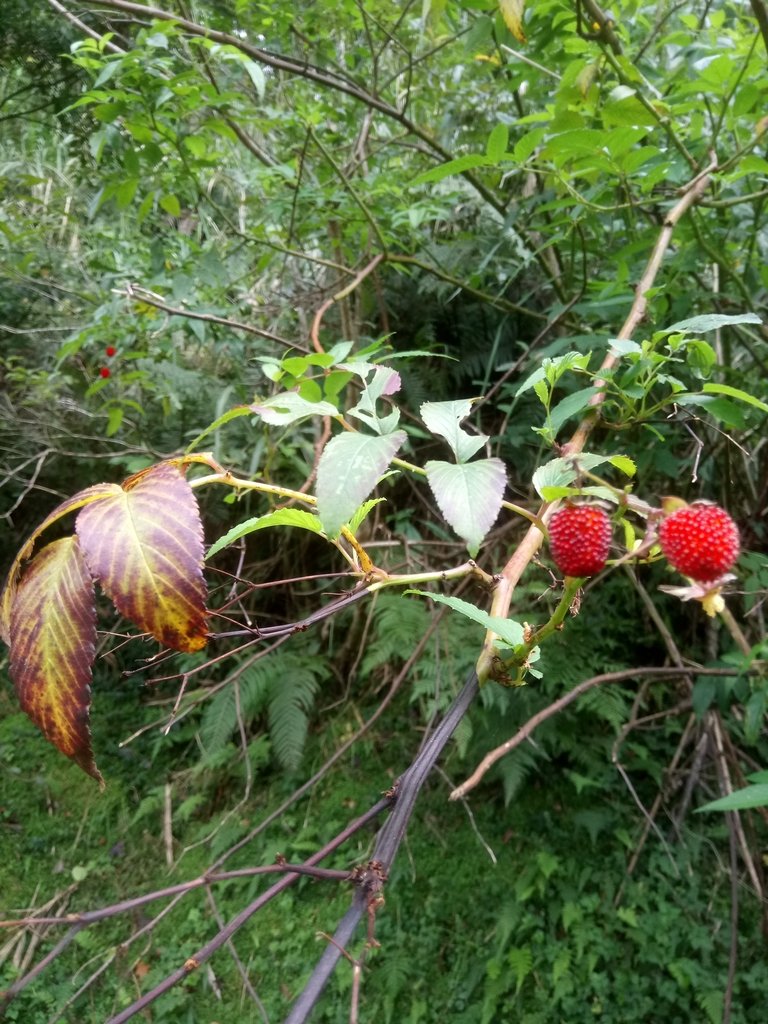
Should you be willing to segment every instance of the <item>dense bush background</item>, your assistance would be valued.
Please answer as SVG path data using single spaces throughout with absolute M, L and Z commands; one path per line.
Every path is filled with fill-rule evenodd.
M 280 359 L 307 351 L 316 312 L 379 256 L 377 267 L 325 312 L 319 339 L 327 349 L 342 339 L 401 369 L 400 403 L 414 461 L 442 456 L 417 419 L 421 401 L 483 396 L 472 421 L 509 468 L 509 499 L 535 510 L 531 475 L 567 438 L 584 410 L 586 377 L 567 373 L 558 385 L 561 420 L 547 437 L 537 396 L 518 387 L 547 358 L 591 351 L 594 371 L 624 319 L 667 212 L 690 180 L 709 166 L 712 185 L 676 229 L 636 341 L 694 314 L 766 312 L 766 7 L 753 3 L 614 4 L 611 23 L 593 3 L 531 3 L 515 36 L 515 1 L 471 0 L 394 4 L 329 0 L 299 5 L 201 0 L 147 13 L 117 3 L 52 5 L 5 0 L 0 89 L 0 555 L 5 569 L 28 532 L 65 495 L 184 450 L 217 416 L 295 384 L 313 401 L 329 386 L 321 374 L 296 382 Z M 766 327 L 745 324 L 709 334 L 716 365 L 681 361 L 646 395 L 641 378 L 620 376 L 591 450 L 626 453 L 638 463 L 637 493 L 654 504 L 663 493 L 719 500 L 737 520 L 745 543 L 731 605 L 753 654 L 748 660 L 725 628 L 656 588 L 671 578 L 659 563 L 588 586 L 581 615 L 541 651 L 541 681 L 522 689 L 484 688 L 424 794 L 387 888 L 362 986 L 361 1021 L 756 1021 L 765 1019 L 764 811 L 732 819 L 691 810 L 766 763 L 764 678 L 744 670 L 765 655 L 767 449 L 762 408 L 700 387 L 705 380 L 768 401 Z M 225 860 L 228 870 L 307 856 L 369 806 L 403 771 L 475 662 L 483 631 L 457 616 L 445 617 L 413 598 L 382 593 L 248 666 L 238 653 L 190 678 L 182 720 L 163 733 L 183 672 L 203 663 L 202 655 L 146 665 L 155 648 L 104 632 L 94 684 L 93 740 L 109 789 L 101 795 L 20 716 L 9 682 L 0 696 L 0 904 L 4 918 L 93 908 L 194 877 L 242 841 L 376 711 L 413 649 L 427 635 L 422 652 L 377 723 L 297 802 Z M 162 905 L 146 906 L 88 929 L 5 1010 L 7 1020 L 103 1022 L 171 971 L 258 892 L 261 880 L 244 878 L 189 894 L 127 947 Z M 346 887 L 306 879 L 253 919 L 225 951 L 151 1008 L 155 1021 L 281 1020 L 350 899 Z M 234 573 L 252 584 L 240 607 L 262 625 L 299 620 L 348 584 L 336 554 L 308 534 L 263 532 L 218 557 L 210 574 L 214 603 L 223 601 Z M 425 490 L 402 473 L 386 481 L 366 532 L 380 565 L 414 573 L 459 564 L 465 553 Z M 248 416 L 226 423 L 199 443 L 230 469 L 289 488 L 308 480 L 322 428 L 320 417 L 278 427 Z M 658 680 L 642 675 L 590 691 L 501 761 L 465 804 L 447 803 L 447 792 L 490 750 L 575 684 L 603 672 L 669 664 L 670 636 L 688 664 L 733 669 L 732 677 Z M 0 937 L 3 985 L 25 974 L 53 945 L 59 931 L 27 928 Z M 201 494 L 208 541 L 268 506 L 263 497 L 230 502 L 220 491 Z M 542 623 L 555 603 L 546 554 L 515 593 L 515 616 Z M 504 512 L 479 556 L 486 571 L 497 572 L 528 524 Z M 352 971 L 343 963 L 315 1019 L 347 1020 Z M 328 862 L 346 870 L 371 854 L 367 831 Z M 354 385 L 338 380 L 342 405 L 354 404 Z

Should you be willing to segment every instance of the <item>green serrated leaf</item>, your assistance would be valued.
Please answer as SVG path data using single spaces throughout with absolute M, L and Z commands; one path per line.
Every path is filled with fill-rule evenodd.
M 404 591 L 405 594 L 413 594 L 430 598 L 436 602 L 447 606 L 495 633 L 504 643 L 512 647 L 522 644 L 524 640 L 524 630 L 521 624 L 512 619 L 506 619 L 490 615 L 469 602 L 447 595 L 414 589 Z
M 688 363 L 695 375 L 701 378 L 709 376 L 713 367 L 717 360 L 715 350 L 705 341 L 698 339 L 691 339 L 686 342 L 685 350 Z
M 429 485 L 446 520 L 460 537 L 466 542 L 471 556 L 475 555 L 485 536 L 495 521 L 501 508 L 506 480 L 506 470 L 501 459 L 493 458 L 458 464 L 434 461 L 427 462 L 425 468 Z
M 550 389 L 548 383 L 543 379 L 535 381 L 532 386 L 535 393 L 542 405 L 543 405 L 546 410 L 549 406 L 551 395 Z
M 259 530 L 272 527 L 283 526 L 302 528 L 323 536 L 323 530 L 317 515 L 306 510 L 287 508 L 273 511 L 262 516 L 249 519 L 237 525 L 211 545 L 206 555 L 206 560 L 244 536 Z
M 349 521 L 359 506 L 368 496 L 406 438 L 405 432 L 400 430 L 390 434 L 376 436 L 348 433 L 335 436 L 328 442 L 319 461 L 317 479 L 317 507 L 323 527 L 329 537 L 336 537 L 343 525 Z
M 584 487 L 543 487 L 541 493 L 541 497 L 548 502 L 565 498 L 590 496 L 609 501 L 615 504 L 617 503 L 617 496 L 615 492 L 608 488 L 597 485 Z
M 610 352 L 618 356 L 624 356 L 632 354 L 642 354 L 642 349 L 641 345 L 634 341 L 627 339 L 610 339 L 609 344 L 609 348 Z
M 536 369 L 520 386 L 514 396 L 518 397 L 540 381 L 545 380 L 553 387 L 564 373 L 572 369 L 586 369 L 592 353 L 570 352 L 562 356 L 544 359 L 541 366 Z
M 326 401 L 316 402 L 309 401 L 296 392 L 285 392 L 249 406 L 250 411 L 258 415 L 267 423 L 271 425 L 287 425 L 309 416 L 338 416 L 337 408 Z
M 444 437 L 450 446 L 458 463 L 467 462 L 488 440 L 487 435 L 472 435 L 462 429 L 459 424 L 470 414 L 474 399 L 465 399 L 456 401 L 422 403 L 420 414 L 429 430 Z
M 253 416 L 253 409 L 249 406 L 236 406 L 223 414 L 214 421 L 198 435 L 193 440 L 187 447 L 186 452 L 187 453 L 197 450 L 200 443 L 206 436 L 232 420 L 244 416 Z
M 636 471 L 636 465 L 633 460 L 626 456 L 620 455 L 615 455 L 608 458 L 609 463 L 626 475 L 631 477 L 635 475 Z
M 609 456 L 583 452 L 575 456 L 559 457 L 540 467 L 534 473 L 532 481 L 536 490 L 545 501 L 542 488 L 556 488 L 569 487 L 583 471 L 590 471 L 606 462 L 613 464 L 621 471 L 632 476 L 635 469 L 633 461 L 625 456 Z M 580 489 L 580 493 L 587 493 L 589 488 Z M 615 495 L 610 499 L 615 501 Z
M 350 531 L 355 537 L 360 526 L 367 517 L 373 508 L 386 499 L 381 498 L 374 498 L 362 503 L 351 518 L 348 525 Z

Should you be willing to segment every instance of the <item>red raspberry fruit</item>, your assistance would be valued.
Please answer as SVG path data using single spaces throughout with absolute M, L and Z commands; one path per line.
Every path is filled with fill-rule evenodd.
M 710 583 L 728 572 L 736 562 L 740 549 L 740 540 L 737 526 L 728 513 L 717 505 L 707 502 L 697 502 L 681 508 L 667 516 L 659 525 L 659 539 L 662 550 L 669 563 L 681 573 L 699 583 Z
M 105 348 L 105 352 L 108 357 L 114 357 L 117 351 L 115 347 L 110 345 Z
M 558 568 L 565 576 L 582 577 L 594 575 L 603 569 L 609 552 L 611 537 L 611 524 L 607 514 L 601 507 L 586 504 L 578 505 L 567 504 L 553 514 L 549 524 L 549 539 L 551 554 Z
M 100 376 L 105 379 L 111 377 L 111 371 L 106 367 L 102 367 L 99 371 Z

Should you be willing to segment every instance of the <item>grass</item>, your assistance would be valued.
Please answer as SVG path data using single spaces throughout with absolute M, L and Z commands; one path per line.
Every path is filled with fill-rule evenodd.
M 690 819 L 680 842 L 668 835 L 669 852 L 653 837 L 630 879 L 625 870 L 642 822 L 621 781 L 604 764 L 606 786 L 575 788 L 564 763 L 541 761 L 506 807 L 498 783 L 489 782 L 472 794 L 470 808 L 447 802 L 448 784 L 436 774 L 422 798 L 386 890 L 386 905 L 377 913 L 376 934 L 381 946 L 368 954 L 361 1001 L 361 1021 L 473 1024 L 601 1021 L 605 1024 L 721 1022 L 728 961 L 731 883 L 722 863 L 722 818 Z M 162 740 L 149 731 L 121 753 L 112 737 L 130 732 L 149 714 L 131 690 L 99 695 L 95 742 L 108 785 L 104 793 L 46 743 L 5 694 L 0 700 L 0 911 L 3 917 L 39 910 L 55 897 L 54 913 L 91 909 L 196 876 L 286 797 L 331 751 L 333 728 L 314 731 L 300 775 L 288 776 L 265 760 L 259 769 L 253 798 L 215 830 L 242 793 L 242 780 L 231 763 L 199 772 L 192 721 Z M 153 904 L 90 927 L 9 1006 L 5 1019 L 30 1024 L 101 1024 L 176 968 L 216 932 L 212 907 L 203 889 L 185 896 L 149 934 L 121 948 L 164 904 Z M 407 764 L 418 741 L 410 699 L 403 695 L 384 730 L 362 742 L 314 791 L 227 862 L 226 869 L 273 862 L 278 851 L 291 860 L 305 857 L 375 801 Z M 349 886 L 304 879 L 271 903 L 237 934 L 234 945 L 271 1022 L 280 1021 L 323 949 L 318 933 L 331 933 L 351 898 Z M 233 958 L 224 950 L 152 1006 L 154 1024 L 264 1019 L 245 991 Z M 741 896 L 741 949 L 734 996 L 734 1022 L 762 1023 L 768 972 L 758 939 L 759 906 L 745 891 Z M 0 986 L 6 986 L 50 948 L 63 929 L 24 933 L 0 965 Z M 212 888 L 217 910 L 226 922 L 274 879 L 237 879 Z M 314 1018 L 320 1024 L 347 1020 L 352 969 L 342 962 Z M 175 852 L 214 832 L 212 839 L 186 853 L 171 871 L 165 861 L 161 793 L 166 780 L 173 786 Z M 369 858 L 372 830 L 355 838 L 325 865 L 346 869 Z M 104 966 L 102 975 L 71 1007 L 66 1003 L 90 976 Z M 466 769 L 454 749 L 445 767 L 453 777 Z M 595 742 L 595 759 L 605 759 L 604 743 Z

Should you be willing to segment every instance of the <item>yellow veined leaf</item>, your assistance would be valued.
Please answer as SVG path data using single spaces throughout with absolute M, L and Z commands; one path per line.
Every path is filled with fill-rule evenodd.
M 599 77 L 600 68 L 597 62 L 592 62 L 584 65 L 576 77 L 575 83 L 580 92 L 582 97 L 586 97 L 591 87 Z
M 523 15 L 525 4 L 525 0 L 499 0 L 499 8 L 503 19 L 507 27 L 515 38 L 522 43 L 526 43 L 527 39 L 522 24 Z
M 132 476 L 109 499 L 83 508 L 76 520 L 76 530 L 89 570 L 122 615 L 172 649 L 189 652 L 201 649 L 207 643 L 206 610 L 206 587 L 202 572 L 203 552 L 203 533 L 195 494 L 175 464 L 165 462 Z
M 16 590 L 10 613 L 10 673 L 22 708 L 49 741 L 103 786 L 103 779 L 94 762 L 89 727 L 90 689 L 96 637 L 96 618 L 93 583 L 76 537 L 67 537 L 47 545 L 36 555 Z
M 12 608 L 15 598 L 22 563 L 30 558 L 38 537 L 50 526 L 65 515 L 93 502 L 98 501 L 120 492 L 119 486 L 115 484 L 101 483 L 85 489 L 58 505 L 33 532 L 18 553 L 10 569 L 0 601 L 0 636 L 6 643 L 10 643 L 10 624 Z

